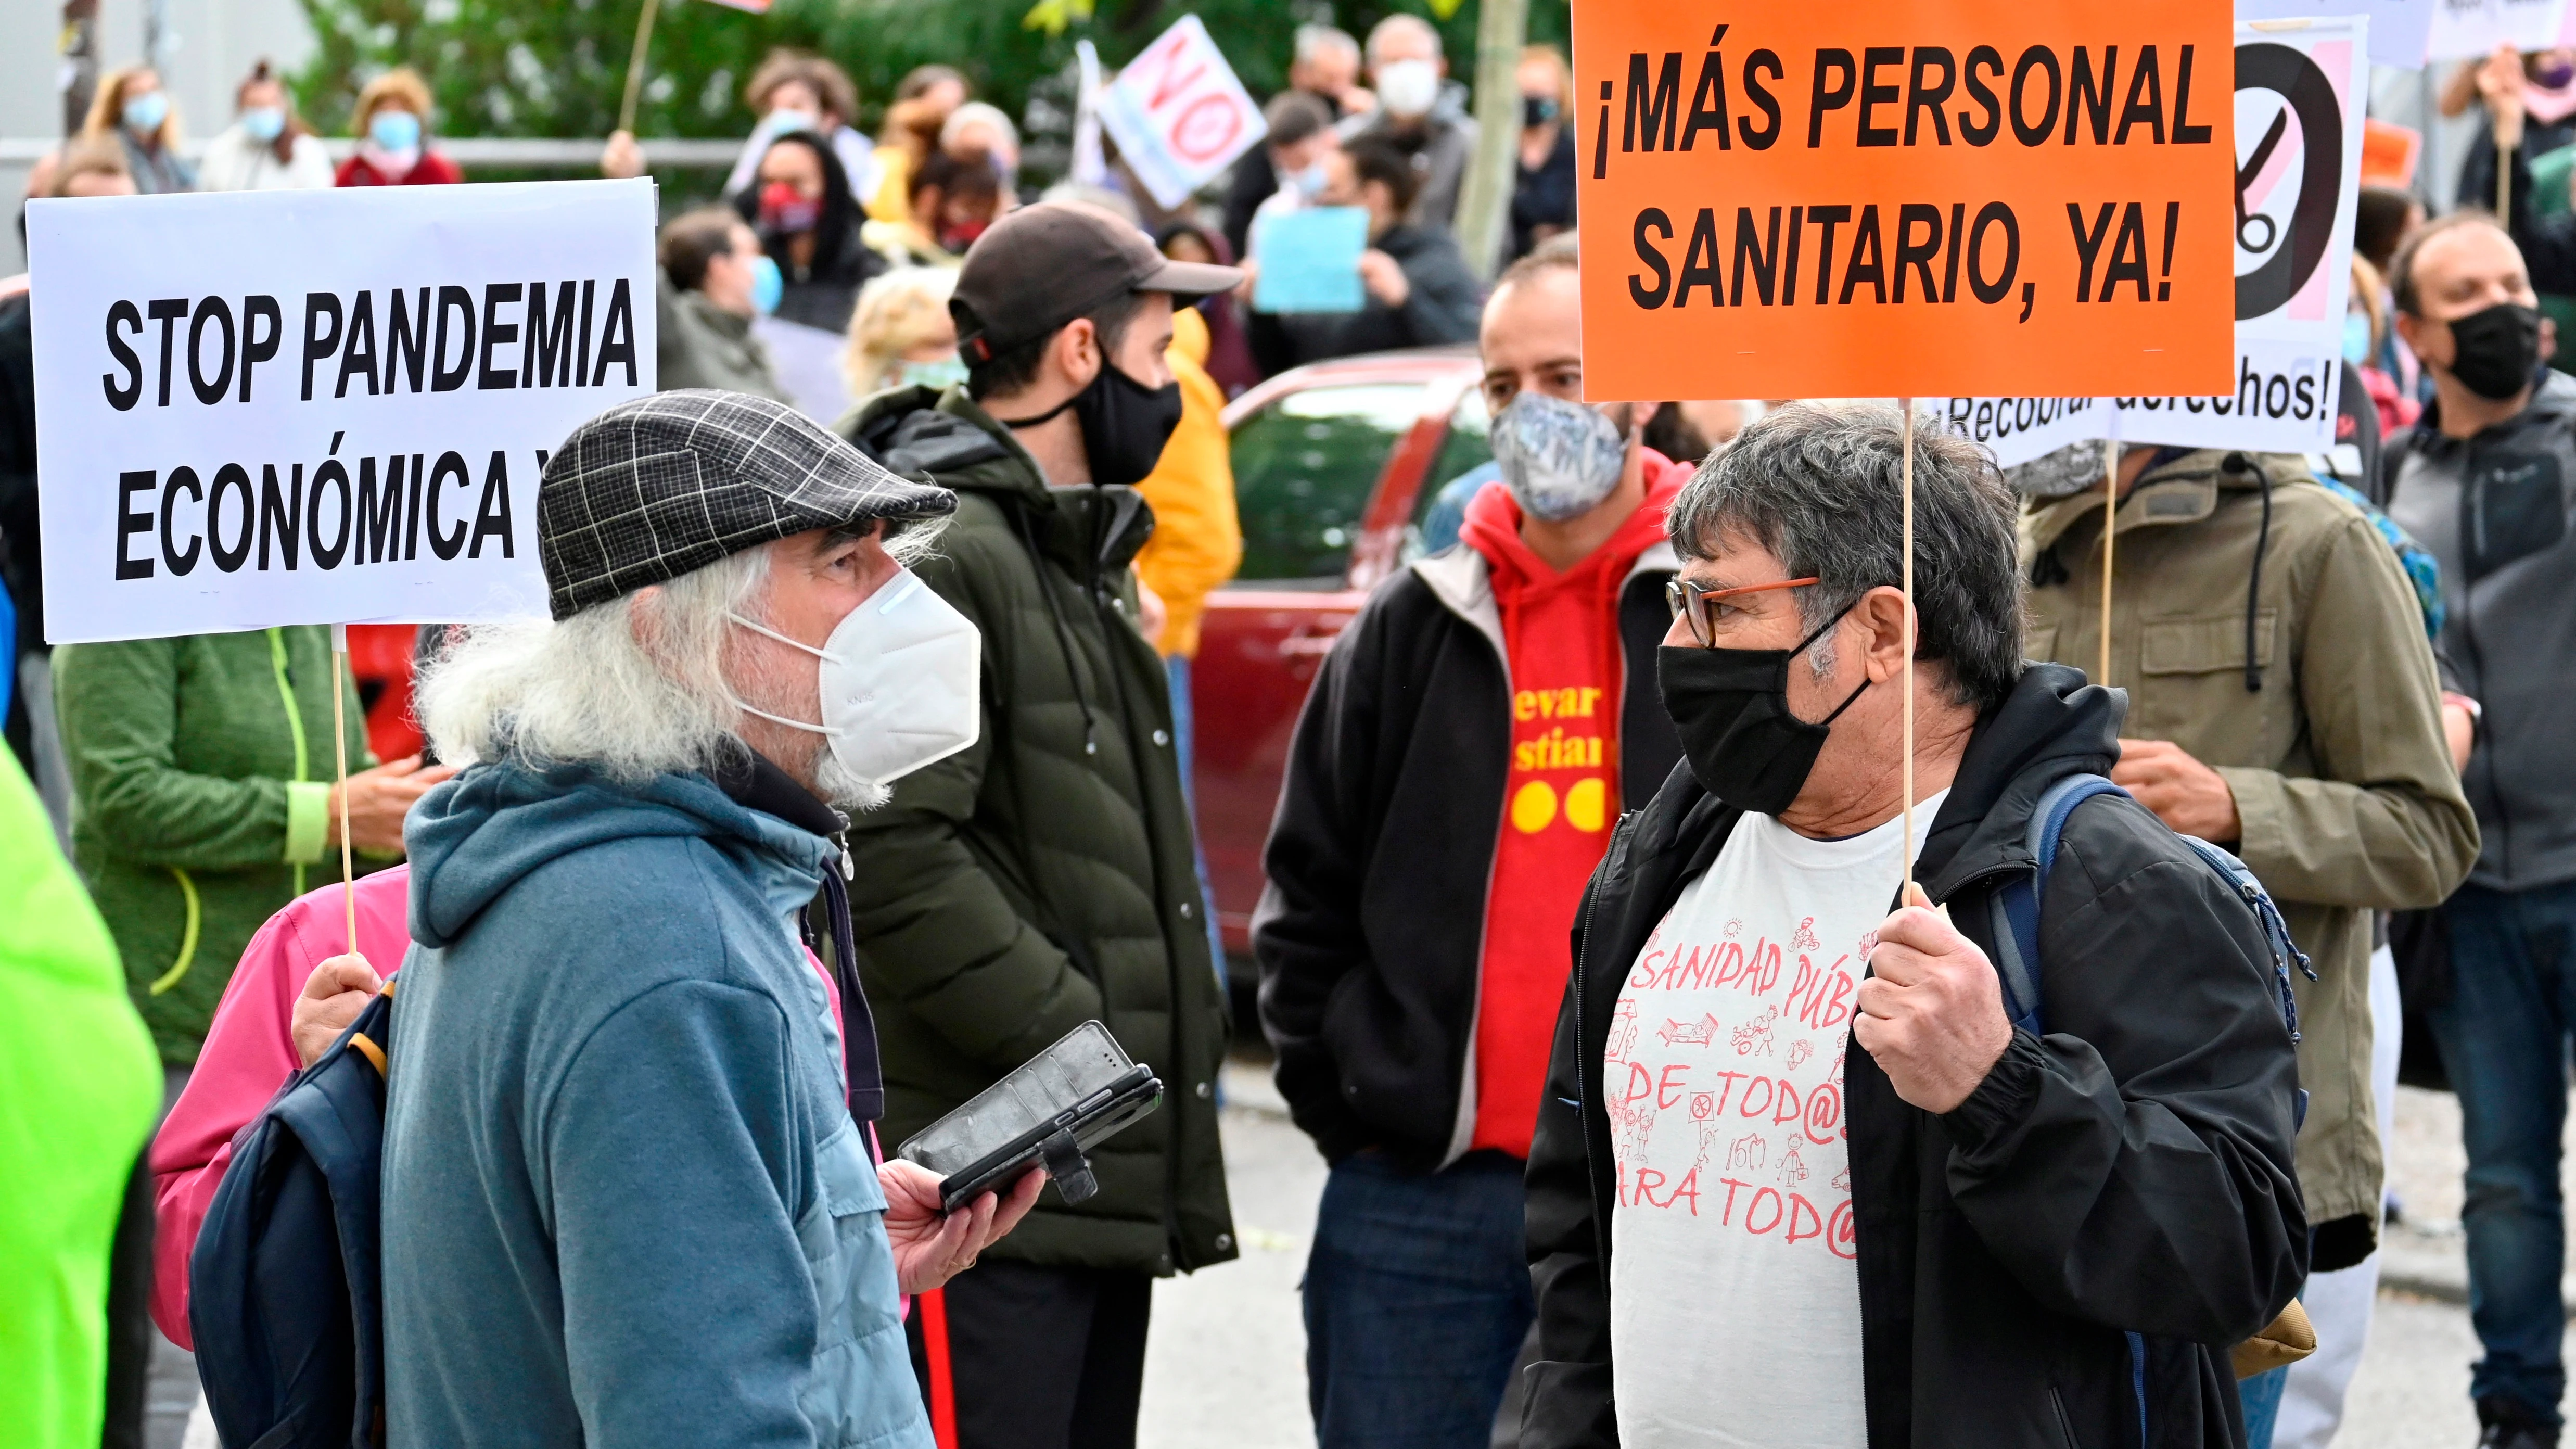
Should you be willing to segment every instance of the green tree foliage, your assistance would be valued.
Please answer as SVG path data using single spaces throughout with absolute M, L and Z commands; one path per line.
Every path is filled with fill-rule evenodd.
M 1471 74 L 1477 9 L 1473 0 L 1102 0 L 1059 7 L 1060 30 L 1026 0 L 779 0 L 767 15 L 750 14 L 700 0 L 662 0 L 636 129 L 645 136 L 724 136 L 744 133 L 754 121 L 742 96 L 743 83 L 768 49 L 787 45 L 827 54 L 850 72 L 862 96 L 861 125 L 872 129 L 901 76 L 921 63 L 945 63 L 966 72 L 980 96 L 1023 118 L 1032 98 L 1069 100 L 1064 81 L 1078 39 L 1091 38 L 1111 66 L 1125 62 L 1182 14 L 1198 13 L 1256 97 L 1284 86 L 1293 29 L 1304 20 L 1329 20 L 1359 34 L 1396 9 L 1423 14 L 1441 28 L 1458 77 Z M 327 130 L 344 131 L 358 87 L 384 69 L 409 64 L 429 80 L 436 103 L 435 127 L 448 135 L 599 137 L 614 126 L 641 0 L 302 0 L 320 44 L 296 87 L 304 112 Z M 1532 39 L 1564 41 L 1567 0 L 1540 0 L 1532 7 Z
M 1475 73 L 1476 0 L 1089 0 L 828 0 L 778 0 L 768 14 L 756 15 L 699 0 L 662 0 L 634 129 L 642 136 L 740 136 L 754 120 L 742 86 L 770 49 L 786 46 L 830 56 L 858 83 L 860 129 L 874 133 L 899 80 L 915 66 L 938 63 L 964 71 L 978 94 L 1029 127 L 1023 179 L 1043 185 L 1061 164 L 1071 120 L 1075 42 L 1089 38 L 1112 68 L 1126 62 L 1183 15 L 1198 14 L 1256 98 L 1287 85 L 1291 37 L 1300 23 L 1326 20 L 1359 35 L 1393 11 L 1408 10 L 1439 26 L 1456 78 Z M 430 83 L 434 132 L 454 136 L 605 136 L 615 125 L 642 0 L 301 0 L 320 44 L 296 84 L 297 102 L 317 127 L 345 134 L 359 86 L 393 66 L 409 65 Z M 1566 0 L 1533 0 L 1531 39 L 1566 43 Z M 694 205 L 706 178 L 666 177 L 665 206 Z

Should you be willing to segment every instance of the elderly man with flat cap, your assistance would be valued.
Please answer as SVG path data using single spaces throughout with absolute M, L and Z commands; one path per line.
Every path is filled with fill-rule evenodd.
M 1237 270 L 1167 261 L 1134 225 L 1080 203 L 1024 207 L 994 225 L 967 254 L 950 303 L 969 380 L 940 392 L 918 386 L 875 395 L 841 428 L 892 469 L 955 490 L 958 508 L 922 578 L 983 632 L 984 728 L 977 744 L 909 777 L 852 831 L 853 915 L 863 977 L 880 1013 L 889 1136 L 897 1140 L 959 1105 L 1086 1019 L 1097 1018 L 1167 1085 L 1159 1113 L 1095 1150 L 1098 1195 L 1074 1207 L 1049 1194 L 1020 1230 L 911 1320 L 925 1383 L 952 1396 L 961 1448 L 1132 1444 L 1153 1279 L 1236 1257 L 1212 1095 L 1227 1025 L 1205 927 L 1163 664 L 1139 628 L 1131 560 L 1153 523 L 1134 485 L 1152 470 L 1183 409 L 1166 357 L 1175 305 L 1234 286 Z
M 879 1154 L 871 1128 L 882 1102 L 870 1015 L 846 968 L 826 974 L 811 946 L 848 941 L 841 810 L 881 802 L 887 781 L 975 739 L 976 634 L 903 567 L 956 502 L 949 491 L 896 478 L 780 403 L 741 394 L 684 389 L 625 403 L 578 427 L 543 470 L 537 510 L 553 620 L 478 629 L 424 681 L 420 708 L 443 758 L 471 763 L 411 815 L 410 952 L 388 1080 L 382 1243 L 389 1442 L 456 1449 L 571 1444 L 931 1447 L 934 1439 L 905 1356 L 899 1295 L 933 1289 L 1014 1224 L 1036 1197 L 1038 1174 L 942 1217 L 934 1175 Z

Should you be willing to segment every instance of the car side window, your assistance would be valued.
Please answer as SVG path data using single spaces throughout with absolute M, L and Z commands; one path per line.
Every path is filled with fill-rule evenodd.
M 1443 442 L 1415 498 L 1400 557 L 1404 563 L 1455 543 L 1464 507 L 1464 499 L 1441 500 L 1444 493 L 1457 479 L 1492 460 L 1489 413 L 1481 390 L 1471 387 L 1462 394 L 1450 417 Z
M 1397 443 L 1418 422 L 1424 385 L 1415 381 L 1314 386 L 1287 394 L 1243 420 L 1231 432 L 1231 455 L 1245 549 L 1238 578 L 1260 582 L 1343 578 L 1372 493 Z

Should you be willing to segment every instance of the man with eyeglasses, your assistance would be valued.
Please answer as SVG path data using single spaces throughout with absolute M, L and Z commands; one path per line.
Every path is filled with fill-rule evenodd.
M 1663 514 L 1690 471 L 1642 444 L 1654 404 L 1583 404 L 1578 282 L 1571 239 L 1543 247 L 1505 273 L 1483 314 L 1480 341 L 1501 481 L 1487 484 L 1468 507 L 1461 543 L 1390 578 L 1334 646 L 1300 718 L 1266 861 L 1270 884 L 1254 923 L 1263 1023 L 1279 1054 L 1277 1080 L 1298 1122 L 1332 1164 L 1304 1286 L 1310 1392 L 1320 1443 L 1483 1449 L 1532 1314 L 1523 1244 L 1522 1179 L 1552 1028 L 1571 960 L 1566 925 L 1623 807 L 1647 799 L 1679 760 L 1681 746 L 1654 695 L 1654 651 L 1670 620 L 1661 591 L 1677 563 L 1663 536 Z
M 2255 913 L 2148 810 L 2117 795 L 2085 800 L 2068 815 L 2036 915 L 2038 1021 L 2016 1026 L 1999 986 L 2003 889 L 2029 875 L 2028 825 L 2044 790 L 2115 760 L 2121 699 L 2064 667 L 2024 663 L 2012 495 L 1975 447 L 1928 433 L 1914 443 L 1913 827 L 1903 823 L 1908 601 L 1900 592 L 1902 432 L 1893 412 L 1794 405 L 1764 416 L 1702 467 L 1668 515 L 1681 566 L 1658 684 L 1687 761 L 1619 830 L 1575 917 L 1576 952 L 1529 1161 L 1527 1209 L 1540 1338 L 1520 1447 L 1761 1445 L 1768 1449 L 1972 1449 L 2120 1444 L 2185 1449 L 2243 1444 L 2228 1347 L 2268 1324 L 2302 1275 L 2307 1241 L 2291 1158 L 2297 1076 L 2270 945 Z M 1892 911 L 1909 871 L 1931 903 Z

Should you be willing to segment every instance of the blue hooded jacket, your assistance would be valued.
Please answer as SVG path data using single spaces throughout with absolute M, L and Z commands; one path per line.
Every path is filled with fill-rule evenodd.
M 539 773 L 507 763 L 478 765 L 426 795 L 409 820 L 411 951 L 400 979 L 402 1020 L 388 1074 L 383 1231 L 389 1442 L 395 1446 L 804 1446 L 929 1449 L 933 1441 L 906 1352 L 875 1166 L 845 1103 L 841 1043 L 822 981 L 806 959 L 792 921 L 837 855 L 831 841 L 735 801 L 702 774 L 667 774 L 630 789 L 577 766 Z

